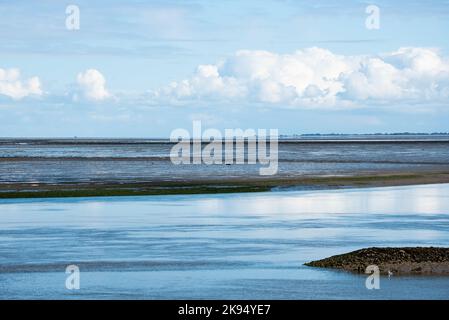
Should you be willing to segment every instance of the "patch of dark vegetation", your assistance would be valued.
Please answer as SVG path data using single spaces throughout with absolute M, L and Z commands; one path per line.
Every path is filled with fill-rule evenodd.
M 129 189 L 113 188 L 109 189 L 100 187 L 95 189 L 75 189 L 47 190 L 27 191 L 5 192 L 0 192 L 0 198 L 43 198 L 76 197 L 92 197 L 127 196 L 161 195 L 179 194 L 177 195 L 188 194 L 208 194 L 221 193 L 256 192 L 269 191 L 268 187 L 246 186 L 195 186 L 193 187 L 175 187 L 165 188 L 161 187 L 143 188 L 133 188 Z
M 67 182 L 54 184 L 36 183 L 0 183 L 0 198 L 38 198 L 61 197 L 84 197 L 117 196 L 161 195 L 180 194 L 200 194 L 223 193 L 262 192 L 273 190 L 312 190 L 372 187 L 393 186 L 423 184 L 444 183 L 449 183 L 449 172 L 432 172 L 412 173 L 382 173 L 347 176 L 300 176 L 296 177 L 280 176 L 265 178 L 258 176 L 251 176 L 244 178 L 225 178 L 221 180 L 213 179 L 198 179 L 194 177 L 190 180 L 156 181 L 98 181 L 86 183 Z

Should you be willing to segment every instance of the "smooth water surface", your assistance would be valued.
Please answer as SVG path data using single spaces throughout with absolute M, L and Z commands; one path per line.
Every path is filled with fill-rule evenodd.
M 371 246 L 449 246 L 449 184 L 436 185 L 321 191 L 300 191 L 245 194 L 55 199 L 0 200 L 0 299 L 34 298 L 55 299 L 97 298 L 176 299 L 181 298 L 238 299 L 449 299 L 449 277 L 426 276 L 381 278 L 381 290 L 366 290 L 365 285 L 366 276 L 302 266 L 304 262 Z M 71 264 L 77 264 L 81 271 L 81 290 L 65 289 L 65 267 Z

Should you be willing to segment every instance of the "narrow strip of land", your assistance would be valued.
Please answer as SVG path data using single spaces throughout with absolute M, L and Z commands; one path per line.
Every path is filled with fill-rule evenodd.
M 115 196 L 159 195 L 180 194 L 230 193 L 235 192 L 260 192 L 274 190 L 295 190 L 350 188 L 393 186 L 442 183 L 449 183 L 449 172 L 430 172 L 412 173 L 402 172 L 400 173 L 375 173 L 359 174 L 351 176 L 328 176 L 274 177 L 269 178 L 258 176 L 253 176 L 242 178 L 230 178 L 222 180 L 205 179 L 170 181 L 106 181 L 102 182 L 74 183 L 69 182 L 52 184 L 48 183 L 0 183 L 0 198 L 36 198 L 59 197 L 82 197 Z

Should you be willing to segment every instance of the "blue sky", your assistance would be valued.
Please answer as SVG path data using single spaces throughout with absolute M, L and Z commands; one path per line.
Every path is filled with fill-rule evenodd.
M 73 1 L 69 3 L 54 1 L 0 1 L 0 136 L 68 137 L 72 136 L 125 137 L 167 137 L 174 128 L 190 128 L 192 120 L 202 120 L 204 126 L 218 128 L 278 128 L 281 133 L 341 132 L 346 133 L 416 131 L 423 132 L 448 131 L 449 115 L 449 1 L 264 1 Z M 66 30 L 66 8 L 70 3 L 80 8 L 80 30 Z M 368 5 L 376 5 L 380 10 L 380 29 L 370 30 L 364 25 L 368 15 L 365 10 Z

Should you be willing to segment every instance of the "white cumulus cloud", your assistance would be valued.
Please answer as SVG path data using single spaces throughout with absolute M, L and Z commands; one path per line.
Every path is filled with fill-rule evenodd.
M 449 58 L 442 56 L 436 49 L 407 47 L 386 54 L 346 56 L 333 53 L 325 49 L 313 47 L 297 51 L 291 54 L 281 54 L 265 51 L 255 51 L 245 50 L 237 52 L 232 56 L 214 65 L 200 65 L 191 77 L 171 84 L 154 92 L 155 97 L 172 101 L 225 100 L 240 101 L 296 107 L 340 107 L 387 104 L 400 102 L 421 103 L 444 103 L 449 97 Z
M 102 73 L 95 69 L 88 69 L 77 75 L 77 82 L 79 89 L 79 91 L 83 98 L 93 101 L 101 101 L 111 97 L 111 95 L 106 88 L 106 80 Z M 77 93 L 73 98 L 78 99 Z
M 20 70 L 14 68 L 12 69 L 4 69 L 0 68 L 0 95 L 4 95 L 16 100 L 19 100 L 25 97 L 34 95 L 39 96 L 43 94 L 41 87 L 41 83 L 38 77 L 32 77 L 28 79 L 23 80 L 21 79 Z

